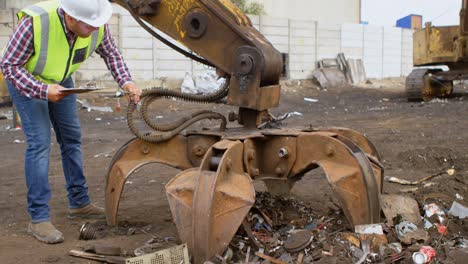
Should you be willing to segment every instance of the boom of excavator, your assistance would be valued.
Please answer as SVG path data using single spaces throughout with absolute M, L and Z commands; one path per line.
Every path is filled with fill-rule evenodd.
M 112 160 L 108 172 L 105 191 L 107 222 L 113 225 L 117 225 L 117 215 L 120 199 L 126 180 L 138 168 L 150 163 L 163 163 L 183 170 L 166 185 L 166 191 L 173 218 L 181 240 L 187 243 L 195 263 L 201 263 L 223 253 L 255 201 L 254 180 L 262 180 L 273 194 L 284 195 L 309 171 L 319 167 L 323 169 L 335 195 L 341 203 L 343 211 L 352 225 L 376 223 L 380 221 L 380 195 L 382 188 L 383 170 L 377 150 L 366 137 L 355 131 L 343 128 L 321 128 L 305 130 L 279 129 L 268 128 L 268 124 L 275 122 L 275 118 L 268 110 L 279 105 L 282 56 L 252 25 L 251 20 L 228 0 L 115 0 L 114 2 L 128 10 L 141 25 L 157 38 L 164 40 L 152 27 L 164 33 L 194 52 L 184 54 L 197 61 L 212 66 L 225 73 L 226 83 L 218 92 L 206 95 L 190 95 L 162 89 L 151 89 L 144 92 L 141 106 L 138 110 L 130 103 L 128 113 L 129 127 L 137 137 L 121 147 Z M 240 107 L 238 113 L 231 113 L 228 121 L 236 121 L 240 124 L 226 129 L 226 118 L 218 113 L 202 111 L 170 124 L 158 124 L 151 120 L 147 110 L 150 103 L 162 98 L 171 98 L 199 102 L 214 102 L 227 96 L 227 104 Z M 181 132 L 194 122 L 205 118 L 222 120 L 220 129 L 186 132 Z M 135 115 L 141 115 L 152 132 L 141 132 L 133 122 Z

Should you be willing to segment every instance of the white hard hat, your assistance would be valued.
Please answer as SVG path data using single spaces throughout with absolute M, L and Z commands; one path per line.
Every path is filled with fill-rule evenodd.
M 108 22 L 112 15 L 112 6 L 108 0 L 60 0 L 60 6 L 67 14 L 76 19 L 82 21 L 87 24 L 94 27 L 99 27 L 103 25 Z

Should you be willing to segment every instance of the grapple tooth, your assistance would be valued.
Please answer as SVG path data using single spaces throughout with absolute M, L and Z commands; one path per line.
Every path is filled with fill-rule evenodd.
M 138 168 L 150 163 L 160 163 L 170 165 L 182 169 L 190 168 L 192 166 L 186 154 L 187 144 L 186 138 L 182 136 L 176 136 L 170 140 L 159 143 L 150 143 L 137 139 L 132 139 L 120 148 L 114 156 L 109 167 L 107 174 L 105 192 L 105 207 L 107 223 L 110 225 L 117 225 L 117 216 L 121 195 L 124 189 L 125 183 L 132 173 Z
M 355 144 L 350 140 L 342 136 L 327 132 L 314 132 L 299 136 L 297 140 L 298 150 L 296 163 L 292 175 L 301 175 L 314 165 L 318 165 L 323 169 L 335 195 L 339 201 L 345 214 L 352 225 L 367 224 L 375 223 L 380 221 L 380 193 L 381 187 L 379 184 L 383 171 L 369 160 L 367 155 Z
M 189 248 L 193 255 L 195 263 L 202 263 L 217 254 L 221 255 L 229 244 L 247 214 L 255 201 L 255 191 L 250 176 L 243 171 L 242 157 L 243 147 L 242 142 L 222 141 L 214 145 L 205 157 L 202 165 L 198 168 L 191 169 L 181 172 L 166 185 L 166 191 L 173 218 L 176 224 L 181 240 L 187 243 Z

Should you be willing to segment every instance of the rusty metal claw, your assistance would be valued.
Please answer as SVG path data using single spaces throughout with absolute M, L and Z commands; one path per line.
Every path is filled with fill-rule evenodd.
M 215 144 L 206 155 L 200 167 L 181 172 L 166 185 L 166 190 L 172 214 L 178 230 L 181 240 L 187 243 L 190 250 L 194 256 L 194 263 L 202 263 L 217 254 L 221 255 L 229 244 L 232 238 L 255 201 L 255 192 L 252 181 L 249 175 L 245 173 L 242 166 L 243 144 L 238 141 L 230 141 L 224 140 Z
M 301 175 L 315 165 L 319 165 L 325 172 L 327 179 L 340 203 L 345 214 L 352 225 L 366 224 L 375 223 L 380 221 L 380 192 L 381 186 L 379 185 L 382 172 L 379 168 L 368 159 L 366 154 L 355 144 L 350 140 L 345 137 L 331 133 L 321 132 L 314 132 L 298 136 L 297 143 L 302 148 L 298 148 L 297 159 L 292 171 L 292 175 Z
M 124 188 L 125 183 L 129 176 L 138 168 L 150 163 L 163 163 L 181 169 L 193 167 L 186 154 L 187 150 L 187 139 L 182 136 L 178 136 L 168 141 L 156 144 L 150 143 L 137 139 L 131 140 L 118 150 L 112 159 L 111 164 L 108 170 L 105 191 L 105 204 L 106 216 L 108 224 L 113 225 L 117 225 L 117 214 L 120 201 L 120 197 Z M 179 154 L 184 152 L 184 156 Z
M 361 134 L 352 130 L 339 128 L 330 128 L 306 132 L 283 130 L 273 130 L 260 133 L 233 134 L 231 136 L 213 133 L 194 133 L 187 136 L 178 136 L 168 141 L 160 143 L 151 143 L 138 140 L 132 140 L 119 150 L 112 161 L 106 185 L 106 215 L 109 224 L 115 225 L 120 196 L 126 180 L 135 169 L 149 163 L 160 162 L 184 170 L 172 179 L 166 186 L 166 192 L 174 221 L 177 227 L 181 241 L 187 243 L 196 263 L 201 263 L 218 254 L 222 254 L 255 201 L 255 193 L 252 180 L 263 180 L 271 193 L 287 194 L 295 182 L 299 181 L 308 171 L 321 167 L 331 187 L 351 225 L 376 223 L 380 221 L 380 195 L 382 188 L 383 169 L 377 152 L 371 142 Z

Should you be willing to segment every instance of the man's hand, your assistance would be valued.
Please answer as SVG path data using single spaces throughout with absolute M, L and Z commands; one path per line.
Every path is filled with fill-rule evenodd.
M 63 89 L 65 88 L 57 84 L 49 84 L 47 90 L 48 101 L 55 103 L 58 102 L 64 98 L 67 94 L 60 92 L 61 89 Z
M 221 78 L 226 78 L 227 75 L 226 72 L 225 72 L 221 69 L 220 68 L 216 68 L 216 74 Z
M 142 93 L 141 89 L 134 83 L 132 82 L 127 82 L 123 87 L 124 90 L 129 93 L 129 99 L 133 101 L 136 104 L 140 101 L 140 97 Z

